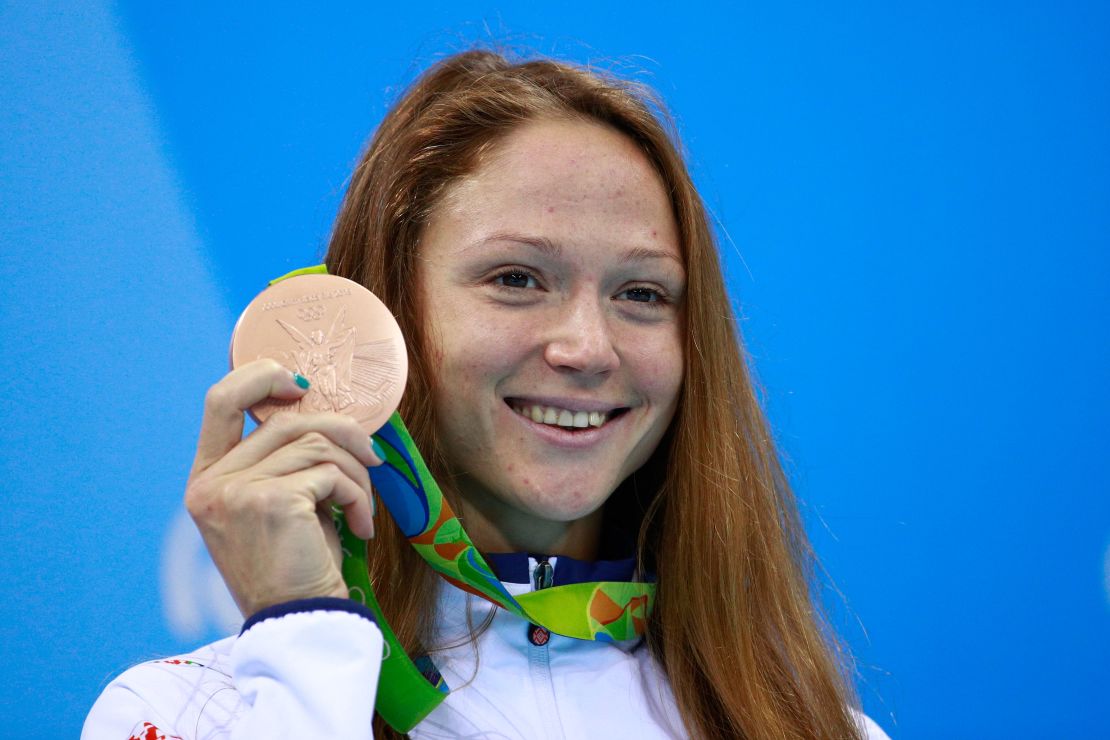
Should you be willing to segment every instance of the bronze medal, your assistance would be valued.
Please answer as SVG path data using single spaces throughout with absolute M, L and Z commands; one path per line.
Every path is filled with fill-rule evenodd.
M 240 316 L 232 335 L 230 357 L 232 369 L 259 358 L 271 358 L 311 381 L 310 390 L 296 401 L 267 400 L 249 409 L 252 417 L 260 423 L 277 411 L 288 410 L 307 412 L 333 411 L 354 417 L 370 435 L 380 430 L 398 406 L 407 380 L 407 354 L 399 326 L 387 307 L 365 287 L 345 278 L 324 274 L 303 274 L 276 282 L 253 299 Z

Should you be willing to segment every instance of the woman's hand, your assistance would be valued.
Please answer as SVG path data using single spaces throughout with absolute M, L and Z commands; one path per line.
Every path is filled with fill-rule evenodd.
M 323 596 L 347 597 L 348 592 L 340 571 L 341 553 L 329 510 L 332 504 L 342 507 L 352 532 L 365 539 L 373 537 L 372 491 L 366 467 L 382 464 L 372 449 L 370 437 L 353 419 L 336 413 L 305 414 L 284 412 L 273 415 L 243 440 L 243 412 L 264 399 L 293 400 L 306 394 L 290 371 L 273 360 L 257 360 L 234 370 L 209 389 L 196 456 L 184 501 L 241 612 L 247 617 L 265 607 L 290 600 Z

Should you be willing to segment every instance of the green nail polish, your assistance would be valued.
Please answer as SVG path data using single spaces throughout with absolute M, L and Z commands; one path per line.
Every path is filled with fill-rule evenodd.
M 372 446 L 373 451 L 378 458 L 384 462 L 386 459 L 386 455 L 385 451 L 381 446 L 375 439 L 371 438 Z
M 308 389 L 310 385 L 309 379 L 298 373 L 293 373 L 294 380 L 299 387 L 303 389 Z

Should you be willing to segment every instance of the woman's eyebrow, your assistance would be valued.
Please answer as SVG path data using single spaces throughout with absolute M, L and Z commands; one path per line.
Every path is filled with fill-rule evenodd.
M 509 241 L 532 247 L 552 257 L 559 257 L 562 252 L 561 246 L 544 237 L 529 236 L 513 232 L 498 232 L 485 237 L 472 244 L 470 248 L 484 246 L 496 242 Z
M 562 247 L 558 244 L 545 237 L 533 236 L 512 232 L 498 232 L 482 238 L 473 244 L 469 248 L 484 246 L 496 242 L 512 242 L 534 248 L 548 256 L 559 257 L 562 253 Z M 661 259 L 670 260 L 683 267 L 682 259 L 671 251 L 644 247 L 637 247 L 628 250 L 619 257 L 621 263 Z
M 661 259 L 667 259 L 676 262 L 679 266 L 683 265 L 682 260 L 671 251 L 639 247 L 628 250 L 621 257 L 621 262 L 628 262 Z

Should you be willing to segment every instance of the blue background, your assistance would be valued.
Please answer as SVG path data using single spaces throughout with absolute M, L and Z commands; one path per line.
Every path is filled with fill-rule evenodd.
M 236 620 L 179 506 L 206 388 L 223 374 L 233 317 L 268 278 L 318 259 L 355 157 L 387 106 L 418 71 L 446 53 L 488 40 L 617 67 L 659 89 L 676 113 L 697 182 L 717 220 L 733 297 L 814 543 L 843 599 L 829 592 L 834 618 L 857 655 L 864 708 L 894 737 L 1107 737 L 1110 687 L 1110 393 L 1110 257 L 1110 11 L 1099 3 L 795 3 L 737 7 L 596 2 L 549 10 L 473 1 L 311 11 L 272 4 L 114 4 L 0 2 L 0 348 L 5 362 L 0 412 L 3 527 L 0 542 L 0 736 L 71 737 L 109 676 L 141 659 L 177 651 L 224 633 Z

